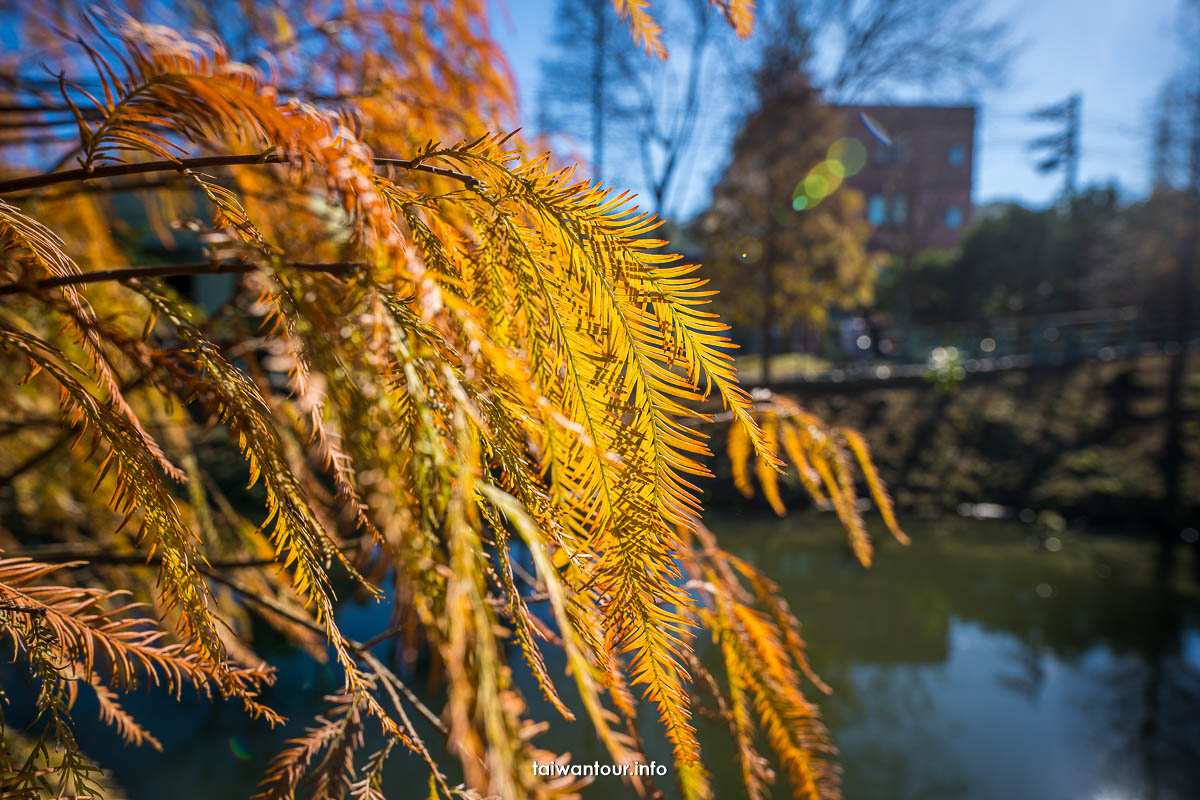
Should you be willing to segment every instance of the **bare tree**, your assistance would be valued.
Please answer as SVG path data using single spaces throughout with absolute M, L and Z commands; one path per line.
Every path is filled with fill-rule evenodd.
M 632 90 L 633 101 L 629 109 L 628 132 L 637 143 L 641 176 L 652 200 L 654 210 L 661 215 L 667 215 L 670 194 L 682 172 L 691 147 L 697 137 L 702 109 L 714 100 L 712 88 L 715 71 L 711 62 L 715 46 L 729 33 L 724 26 L 715 24 L 715 11 L 707 0 L 683 0 L 683 17 L 672 25 L 677 43 L 670 62 L 657 62 L 640 53 L 624 60 L 621 65 L 623 77 Z
M 626 27 L 611 15 L 611 0 L 560 0 L 556 10 L 553 39 L 554 55 L 542 62 L 542 81 L 538 93 L 539 126 L 543 132 L 565 133 L 589 141 L 592 176 L 598 180 L 605 179 L 605 153 L 610 125 L 622 116 L 626 93 L 622 86 L 626 73 L 625 65 L 639 52 Z
M 1164 507 L 1167 517 L 1163 533 L 1166 541 L 1173 541 L 1173 534 L 1183 507 L 1183 471 L 1186 458 L 1183 442 L 1184 407 L 1183 390 L 1187 370 L 1189 328 L 1194 312 L 1195 275 L 1200 257 L 1200 0 L 1189 0 L 1183 4 L 1177 29 L 1187 58 L 1179 71 L 1167 81 L 1161 97 L 1156 137 L 1156 189 L 1166 192 L 1178 191 L 1185 221 L 1178 253 L 1174 317 L 1176 347 L 1169 366 L 1167 386 L 1167 427 L 1163 457 Z
M 842 99 L 854 99 L 865 94 L 877 96 L 901 88 L 919 86 L 925 91 L 949 91 L 968 92 L 1001 81 L 1014 51 L 1007 23 L 988 19 L 979 0 L 817 0 L 813 2 L 782 0 L 783 5 L 800 2 L 805 8 L 815 51 L 833 54 L 833 70 L 816 76 L 828 95 Z
M 669 217 L 691 174 L 709 156 L 698 157 L 706 132 L 730 136 L 758 93 L 753 77 L 766 61 L 775 60 L 786 50 L 828 100 L 843 102 L 917 86 L 926 91 L 970 91 L 1001 80 L 1013 52 L 1007 25 L 986 18 L 978 0 L 763 0 L 753 48 L 726 48 L 734 34 L 715 20 L 720 6 L 704 0 L 680 0 L 655 6 L 661 16 L 670 17 L 668 47 L 672 56 L 665 61 L 644 54 L 623 31 L 605 31 L 592 9 L 608 0 L 560 0 L 554 38 L 555 56 L 543 62 L 540 123 L 543 130 L 590 138 L 594 173 L 601 174 L 607 149 L 626 146 L 637 158 L 625 157 L 608 169 L 628 182 L 641 184 L 655 212 Z
M 609 0 L 560 0 L 553 39 L 555 55 L 543 62 L 538 121 L 544 131 L 568 134 L 580 139 L 590 135 L 590 152 L 595 176 L 641 183 L 654 211 L 666 216 L 671 195 L 687 167 L 691 149 L 703 127 L 703 118 L 720 100 L 720 93 L 713 88 L 720 80 L 714 57 L 715 48 L 733 36 L 718 17 L 722 11 L 707 0 L 679 0 L 656 11 L 668 24 L 671 58 L 662 60 L 637 47 L 625 30 L 605 30 L 616 24 L 601 13 L 610 5 Z M 604 171 L 605 153 L 614 146 L 626 147 L 633 157 L 624 157 Z

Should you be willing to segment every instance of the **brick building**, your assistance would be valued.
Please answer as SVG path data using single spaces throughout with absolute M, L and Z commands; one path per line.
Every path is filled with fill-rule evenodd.
M 976 111 L 973 106 L 862 106 L 841 106 L 845 135 L 866 145 L 866 162 L 857 174 L 846 177 L 846 183 L 864 194 L 868 220 L 874 228 L 872 246 L 895 253 L 910 253 L 924 249 L 956 246 L 972 214 L 971 199 Z

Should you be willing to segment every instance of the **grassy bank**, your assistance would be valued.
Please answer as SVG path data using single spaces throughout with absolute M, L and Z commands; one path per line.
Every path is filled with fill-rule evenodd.
M 905 509 L 953 511 L 966 503 L 994 503 L 1017 513 L 1025 509 L 1056 512 L 1068 521 L 1103 527 L 1143 526 L 1161 519 L 1164 488 L 1161 466 L 1165 437 L 1167 357 L 1154 355 L 1132 359 L 999 374 L 984 379 L 969 377 L 950 392 L 927 385 L 848 387 L 843 391 L 825 389 L 796 399 L 831 423 L 855 427 L 867 436 L 881 470 L 899 504 Z M 1186 464 L 1183 496 L 1190 499 L 1192 525 L 1200 518 L 1200 356 L 1193 355 L 1184 398 Z M 719 504 L 736 494 L 727 484 L 728 463 L 717 463 L 719 480 L 710 502 Z M 804 504 L 797 486 L 793 485 L 793 502 Z

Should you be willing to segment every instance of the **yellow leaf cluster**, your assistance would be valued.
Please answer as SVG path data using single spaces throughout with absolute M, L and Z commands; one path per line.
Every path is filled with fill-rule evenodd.
M 762 413 L 736 382 L 725 325 L 708 309 L 713 294 L 697 267 L 672 254 L 631 196 L 581 179 L 502 131 L 511 121 L 512 90 L 486 33 L 483 0 L 353 5 L 322 19 L 323 4 L 281 4 L 246 21 L 246 37 L 265 49 L 240 62 L 219 39 L 116 14 L 64 19 L 58 2 L 18 21 L 59 58 L 58 93 L 70 158 L 33 170 L 27 141 L 9 151 L 0 185 L 0 363 L 12 380 L 0 382 L 0 407 L 13 410 L 0 434 L 0 466 L 30 530 L 0 532 L 6 551 L 49 540 L 44 561 L 0 560 L 0 620 L 40 681 L 45 745 L 27 763 L 2 765 L 37 794 L 95 793 L 70 728 L 69 699 L 75 683 L 94 685 L 104 719 L 132 744 L 158 743 L 117 700 L 140 681 L 214 692 L 276 722 L 258 698 L 271 673 L 249 638 L 252 612 L 342 670 L 344 684 L 315 722 L 267 767 L 262 796 L 382 798 L 382 766 L 397 744 L 429 765 L 431 797 L 570 797 L 578 782 L 535 775 L 529 764 L 548 760 L 513 670 L 526 668 L 555 710 L 573 719 L 542 648 L 561 648 L 587 720 L 617 763 L 646 760 L 636 726 L 638 697 L 652 705 L 673 748 L 678 782 L 689 799 L 713 796 L 692 721 L 696 676 L 708 675 L 691 650 L 698 627 L 720 645 L 726 680 L 703 681 L 726 710 L 749 794 L 761 797 L 771 775 L 753 740 L 760 727 L 799 797 L 837 796 L 824 728 L 798 686 L 808 671 L 796 622 L 767 579 L 719 549 L 699 521 L 698 479 L 709 474 L 705 402 L 719 399 L 730 419 L 739 487 L 749 490 L 748 461 L 774 506 L 782 447 L 815 493 L 830 498 L 868 557 L 843 443 L 861 463 L 876 501 L 886 498 L 861 437 L 831 432 L 796 408 Z M 347 637 L 335 620 L 336 586 L 393 603 L 392 624 L 364 643 Z M 372 649 L 394 641 L 407 663 L 428 651 L 447 702 L 434 713 Z M 139 264 L 126 221 L 129 197 L 144 202 L 159 241 L 201 253 Z M 411 722 L 417 714 L 440 733 L 461 764 L 464 786 L 454 788 Z M 643 1 L 617 2 L 642 44 L 660 53 L 662 35 Z M 740 33 L 749 32 L 751 3 L 719 5 Z M 233 276 L 226 298 L 199 302 L 215 276 Z M 21 113 L 47 89 L 15 83 Z M 383 733 L 380 750 L 361 753 L 370 731 Z M 149 607 L 129 606 L 114 589 L 127 588 Z M 190 294 L 166 281 L 184 276 L 196 282 Z M 550 623 L 531 609 L 546 602 Z

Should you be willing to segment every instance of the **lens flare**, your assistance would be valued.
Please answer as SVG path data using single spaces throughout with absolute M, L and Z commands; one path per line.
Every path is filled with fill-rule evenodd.
M 239 737 L 235 736 L 230 738 L 229 743 L 230 750 L 235 758 L 242 760 L 250 760 L 251 754 L 243 741 Z
M 867 149 L 859 139 L 852 137 L 845 137 L 834 142 L 826 153 L 829 160 L 838 162 L 842 165 L 845 176 L 852 176 L 858 174 L 866 164 L 867 158 Z
M 804 179 L 804 188 L 807 195 L 817 199 L 822 199 L 830 193 L 829 183 L 826 177 L 814 170 Z
M 804 192 L 808 197 L 818 200 L 825 198 L 834 192 L 840 185 L 844 176 L 844 168 L 839 161 L 826 160 L 815 166 L 806 177 L 803 183 Z
M 892 144 L 892 139 L 883 126 L 876 120 L 864 112 L 860 112 L 859 115 L 860 120 L 869 132 L 879 141 L 886 146 L 890 147 Z

